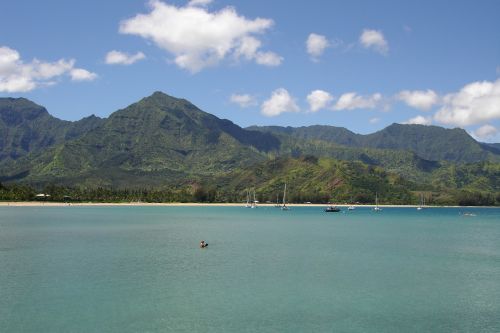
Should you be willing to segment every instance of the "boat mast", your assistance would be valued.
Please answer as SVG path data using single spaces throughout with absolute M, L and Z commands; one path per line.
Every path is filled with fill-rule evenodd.
M 284 189 L 283 200 L 283 207 L 287 206 L 286 205 L 286 188 L 287 184 L 285 183 Z

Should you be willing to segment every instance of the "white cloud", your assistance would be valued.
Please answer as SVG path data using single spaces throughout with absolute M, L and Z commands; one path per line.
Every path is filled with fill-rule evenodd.
M 199 6 L 203 7 L 208 5 L 214 1 L 212 0 L 191 0 L 190 2 L 189 0 L 188 6 L 193 6 L 191 7 Z
M 76 81 L 91 81 L 97 78 L 97 74 L 95 73 L 90 72 L 84 69 L 76 68 L 70 71 L 71 80 Z
M 431 117 L 426 117 L 419 115 L 404 122 L 404 124 L 411 124 L 426 125 L 430 125 L 432 124 L 432 120 Z
M 86 70 L 78 68 L 74 68 L 75 60 L 71 59 L 69 60 L 61 59 L 55 62 L 44 62 L 34 58 L 31 62 L 26 63 L 22 60 L 18 51 L 5 46 L 0 46 L 0 92 L 27 92 L 36 89 L 37 87 L 51 85 L 55 83 L 54 79 L 66 75 L 71 76 L 72 80 L 88 80 L 95 79 L 97 75 Z
M 241 56 L 248 60 L 253 60 L 259 64 L 273 66 L 279 65 L 283 59 L 275 53 L 259 51 L 261 43 L 255 36 L 264 33 L 271 28 L 274 22 L 270 19 L 258 18 L 252 20 L 239 15 L 233 7 L 228 7 L 216 12 L 210 12 L 205 8 L 194 6 L 177 7 L 157 0 L 151 0 L 149 4 L 152 10 L 146 14 L 139 14 L 132 18 L 122 21 L 119 29 L 120 33 L 136 35 L 152 41 L 159 47 L 174 55 L 174 61 L 177 66 L 195 73 L 207 67 L 216 65 L 228 56 L 232 55 L 237 58 Z M 200 0 L 195 2 L 200 4 Z
M 485 81 L 481 82 L 473 82 L 463 87 L 460 91 L 446 95 L 443 99 L 443 105 L 434 116 L 435 120 L 443 124 L 461 126 L 465 126 L 482 123 L 495 119 L 500 119 L 500 79 L 494 82 Z
M 246 37 L 241 38 L 239 47 L 236 49 L 235 53 L 235 57 L 238 58 L 242 56 L 249 60 L 251 60 L 255 55 L 258 51 L 258 50 L 261 46 L 261 41 L 254 37 L 248 36 L 244 36 Z
M 33 76 L 38 78 L 42 80 L 46 79 L 50 79 L 54 77 L 60 76 L 73 69 L 75 61 L 71 60 L 67 61 L 63 59 L 53 63 L 45 63 L 38 60 L 34 59 L 31 64 L 27 64 L 25 65 L 30 66 L 30 70 Z M 26 70 L 27 66 L 23 69 Z
M 266 116 L 270 117 L 277 116 L 285 112 L 299 112 L 300 110 L 294 99 L 285 88 L 279 88 L 272 92 L 271 96 L 268 100 L 264 101 L 261 107 L 261 113 Z
M 354 92 L 350 92 L 341 95 L 332 109 L 337 110 L 342 110 L 365 109 L 372 109 L 378 107 L 382 100 L 382 95 L 378 93 L 368 96 L 361 96 Z
M 239 105 L 240 107 L 245 108 L 257 105 L 257 101 L 256 98 L 248 94 L 232 94 L 230 97 L 230 102 L 234 103 Z
M 482 126 L 475 131 L 474 130 L 474 135 L 481 139 L 487 139 L 492 137 L 496 135 L 496 134 L 500 132 L 493 126 L 489 124 L 487 124 Z
M 331 102 L 333 100 L 333 96 L 329 93 L 325 91 L 321 90 L 314 90 L 307 96 L 307 100 L 309 104 L 309 107 L 310 111 L 315 112 L 321 109 L 323 109 L 327 107 Z
M 376 30 L 364 29 L 359 39 L 361 44 L 366 48 L 370 48 L 384 55 L 388 54 L 389 48 L 388 43 L 385 38 L 382 32 Z
M 325 50 L 330 44 L 325 36 L 313 33 L 311 33 L 308 37 L 306 43 L 307 51 L 313 61 L 317 61 L 318 58 L 322 55 Z
M 112 50 L 106 54 L 105 63 L 107 64 L 111 64 L 130 65 L 136 62 L 145 58 L 145 54 L 141 52 L 137 52 L 137 53 L 133 55 L 118 51 L 114 50 Z
M 412 107 L 420 110 L 425 111 L 429 110 L 433 106 L 438 103 L 439 99 L 438 95 L 432 90 L 422 91 L 417 90 L 415 91 L 410 91 L 406 90 L 400 92 L 397 96 L 398 99 L 405 102 L 408 105 Z
M 282 63 L 283 59 L 284 58 L 280 56 L 273 52 L 257 52 L 255 55 L 255 60 L 257 64 L 269 66 L 278 66 Z
M 241 39 L 239 47 L 235 50 L 234 54 L 235 58 L 243 57 L 248 60 L 255 59 L 256 63 L 261 65 L 272 66 L 276 66 L 280 65 L 283 59 L 282 57 L 272 52 L 266 52 L 258 51 L 261 45 L 260 40 L 250 36 L 246 36 Z
M 375 118 L 371 118 L 369 121 L 370 124 L 375 124 L 379 122 L 380 120 L 380 118 L 374 117 Z

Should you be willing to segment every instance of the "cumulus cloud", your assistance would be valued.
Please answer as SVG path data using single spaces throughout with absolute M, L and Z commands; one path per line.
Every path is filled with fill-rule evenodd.
M 382 100 L 382 96 L 379 92 L 368 96 L 361 96 L 354 92 L 350 92 L 348 93 L 342 94 L 335 104 L 333 108 L 335 110 L 342 110 L 365 109 L 371 109 L 375 108 L 381 104 Z
M 261 107 L 261 113 L 266 116 L 271 117 L 280 115 L 281 113 L 290 112 L 299 112 L 300 110 L 294 99 L 285 88 L 279 88 L 272 92 L 271 96 L 268 100 L 264 101 Z
M 94 80 L 98 75 L 87 70 L 74 67 L 75 60 L 71 59 L 69 60 L 61 59 L 55 62 L 44 62 L 34 58 L 31 62 L 26 63 L 22 60 L 18 51 L 5 46 L 0 46 L 0 92 L 27 92 L 36 89 L 37 87 L 51 85 L 55 83 L 55 79 L 64 75 L 69 75 L 73 81 Z
M 205 1 L 192 1 L 189 6 L 179 7 L 156 0 L 151 0 L 149 3 L 151 10 L 148 14 L 139 14 L 132 18 L 122 21 L 119 28 L 120 33 L 135 35 L 152 41 L 159 47 L 173 55 L 175 64 L 180 67 L 195 73 L 207 67 L 217 65 L 228 56 L 241 57 L 248 60 L 252 60 L 261 65 L 274 66 L 281 64 L 283 58 L 272 52 L 266 52 L 260 51 L 261 41 L 255 36 L 264 33 L 271 28 L 274 22 L 270 19 L 260 18 L 248 19 L 238 14 L 233 7 L 228 7 L 216 12 L 210 12 L 205 8 L 199 5 L 209 3 Z
M 91 81 L 97 78 L 97 74 L 95 73 L 90 72 L 84 69 L 78 68 L 74 68 L 76 69 L 72 69 L 69 73 L 71 77 L 71 80 L 76 81 Z
M 426 125 L 430 125 L 432 124 L 432 120 L 431 117 L 426 117 L 419 115 L 404 122 L 404 124 L 411 124 Z
M 130 65 L 140 60 L 145 59 L 145 54 L 141 52 L 137 52 L 136 54 L 130 54 L 114 50 L 112 50 L 106 54 L 105 63 L 108 64 L 114 65 L 115 64 L 126 65 Z
M 496 135 L 499 131 L 493 126 L 489 124 L 487 124 L 482 126 L 475 131 L 474 130 L 474 135 L 481 139 L 487 139 L 492 137 Z
M 432 90 L 422 91 L 418 90 L 412 91 L 405 90 L 400 92 L 397 96 L 398 99 L 404 102 L 408 105 L 412 107 L 420 110 L 425 111 L 429 110 L 433 106 L 438 103 L 439 99 L 438 95 Z
M 466 85 L 460 91 L 446 95 L 443 99 L 443 105 L 434 116 L 435 120 L 443 124 L 461 126 L 467 126 L 482 123 L 500 118 L 500 79 L 494 82 L 485 81 L 481 82 L 474 82 Z
M 257 64 L 269 66 L 278 66 L 282 63 L 283 59 L 284 58 L 280 56 L 273 52 L 256 52 L 255 56 L 255 60 Z
M 258 50 L 261 46 L 261 41 L 254 37 L 248 36 L 242 37 L 239 43 L 239 47 L 235 50 L 235 56 L 236 58 L 243 57 L 249 60 L 250 60 L 255 57 L 255 55 L 258 51 Z
M 241 57 L 250 60 L 255 60 L 255 62 L 261 65 L 272 66 L 276 66 L 280 65 L 283 59 L 282 57 L 272 52 L 263 52 L 258 50 L 261 46 L 261 41 L 254 37 L 246 36 L 241 39 L 239 47 L 235 51 L 233 56 L 237 59 Z
M 230 102 L 239 105 L 240 107 L 245 108 L 257 105 L 257 102 L 256 98 L 248 94 L 232 94 L 230 97 Z
M 327 107 L 331 102 L 333 100 L 333 96 L 329 93 L 325 91 L 321 90 L 314 90 L 307 96 L 307 100 L 309 104 L 309 107 L 310 111 L 315 112 L 321 109 L 323 109 Z
M 307 51 L 313 61 L 317 61 L 317 60 L 324 52 L 326 48 L 330 46 L 330 44 L 326 37 L 322 35 L 311 33 L 308 37 L 306 43 Z
M 381 54 L 386 55 L 389 50 L 389 45 L 381 31 L 376 30 L 364 29 L 359 39 L 362 46 L 368 49 L 373 49 Z

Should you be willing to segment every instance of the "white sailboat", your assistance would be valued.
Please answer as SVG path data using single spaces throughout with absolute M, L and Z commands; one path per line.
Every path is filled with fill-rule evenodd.
M 381 209 L 378 205 L 378 193 L 376 193 L 376 206 L 372 209 L 377 212 L 379 211 L 382 211 L 382 207 Z
M 257 208 L 257 205 L 258 201 L 256 200 L 255 189 L 253 191 L 253 199 L 252 203 L 251 208 Z
M 418 208 L 417 206 L 417 210 L 422 210 L 424 208 L 425 204 L 425 199 L 422 193 L 420 195 L 420 202 Z
M 351 198 L 350 203 L 351 201 L 350 207 L 349 205 L 347 209 L 350 210 L 355 210 L 356 207 L 352 204 L 353 202 L 353 198 L 351 195 Z
M 281 205 L 279 203 L 279 192 L 276 197 L 276 203 L 274 207 L 279 208 L 281 208 Z
M 284 186 L 283 200 L 281 208 L 281 210 L 289 210 L 289 208 L 290 207 L 286 206 L 286 182 Z
M 250 192 L 247 188 L 247 195 L 245 208 L 251 208 L 250 199 Z

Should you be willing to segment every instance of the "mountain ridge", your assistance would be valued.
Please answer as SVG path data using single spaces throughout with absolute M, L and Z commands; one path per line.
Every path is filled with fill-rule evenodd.
M 225 171 L 239 165 L 264 158 L 257 151 L 267 151 L 271 149 L 277 149 L 280 143 L 274 136 L 256 131 L 247 131 L 227 120 L 220 119 L 201 110 L 186 100 L 174 98 L 159 92 L 155 93 L 111 114 L 108 118 L 88 117 L 76 122 L 61 121 L 47 114 L 51 123 L 60 128 L 52 139 L 37 151 L 26 150 L 25 154 L 14 156 L 13 160 L 23 157 L 17 164 L 4 162 L 4 176 L 26 175 L 30 179 L 46 179 L 62 177 L 72 179 L 91 173 L 110 175 L 109 170 L 114 169 L 118 175 L 121 171 L 134 173 L 133 169 L 140 172 L 186 173 L 190 174 L 194 169 L 201 173 L 214 172 L 214 169 Z M 72 128 L 86 125 L 86 130 L 70 132 Z M 74 136 L 63 141 L 62 134 L 70 133 Z M 20 128 L 30 132 L 30 126 Z M 102 181 L 102 185 L 111 185 L 108 181 Z M 5 175 L 5 169 L 9 170 L 11 175 Z M 34 123 L 38 124 L 40 120 L 35 118 Z M 18 100 L 24 106 L 25 100 Z M 6 109 L 0 109 L 3 114 Z
M 495 175 L 500 168 L 495 162 L 500 152 L 494 144 L 479 143 L 462 130 L 395 124 L 374 133 L 362 135 L 341 127 L 322 125 L 295 127 L 268 126 L 243 128 L 226 119 L 221 119 L 200 109 L 185 99 L 179 99 L 160 92 L 156 92 L 103 118 L 92 115 L 73 122 L 58 119 L 50 115 L 46 109 L 26 99 L 0 99 L 0 182 L 30 184 L 38 188 L 51 184 L 89 188 L 177 188 L 183 193 L 202 185 L 224 194 L 224 198 L 237 196 L 250 181 L 258 184 L 261 195 L 269 195 L 286 179 L 304 182 L 300 186 L 296 184 L 295 198 L 325 197 L 328 190 L 344 198 L 355 192 L 364 200 L 370 200 L 377 188 L 384 188 L 385 193 L 401 203 L 410 200 L 412 190 L 433 190 L 445 193 L 462 189 L 496 192 L 500 186 Z M 359 170 L 360 176 L 350 172 L 350 167 Z M 451 202 L 445 195 L 441 202 Z M 321 179 L 329 183 L 322 184 Z
M 76 121 L 62 120 L 52 116 L 45 108 L 25 98 L 0 98 L 0 128 L 5 132 L 5 125 L 10 126 L 19 124 L 26 120 L 42 118 L 51 126 L 52 135 L 42 139 L 38 144 L 42 148 L 59 143 L 63 140 L 69 140 L 77 138 L 108 120 L 119 115 L 121 111 L 139 103 L 144 103 L 152 100 L 173 112 L 178 116 L 183 116 L 176 110 L 185 109 L 184 116 L 193 120 L 193 114 L 201 112 L 205 117 L 203 126 L 214 126 L 214 122 L 218 122 L 218 130 L 229 133 L 243 144 L 251 145 L 261 151 L 267 152 L 278 149 L 280 142 L 274 135 L 268 135 L 255 139 L 257 132 L 275 134 L 286 134 L 299 139 L 324 141 L 349 147 L 406 150 L 413 151 L 423 158 L 436 161 L 443 160 L 463 162 L 474 162 L 487 159 L 493 155 L 500 156 L 500 143 L 482 143 L 475 140 L 464 130 L 460 128 L 449 129 L 431 125 L 415 125 L 394 123 L 378 131 L 367 134 L 359 134 L 345 128 L 328 125 L 316 125 L 296 127 L 270 126 L 251 126 L 243 128 L 226 119 L 220 119 L 198 108 L 187 100 L 182 98 L 176 98 L 156 90 L 152 95 L 145 97 L 127 107 L 113 112 L 106 118 L 102 118 L 91 115 Z M 449 146 L 441 152 L 429 154 L 429 150 L 436 142 L 425 142 L 433 140 L 437 136 L 446 137 L 440 144 L 451 140 L 456 147 L 456 140 L 449 139 L 454 137 L 461 140 L 460 148 L 468 148 L 469 150 L 450 152 Z M 2 136 L 0 144 L 0 160 L 5 157 L 5 152 L 1 152 L 7 144 Z M 16 144 L 24 148 L 24 153 L 29 153 L 31 149 L 28 145 Z M 403 140 L 401 136 L 412 136 L 413 143 Z M 11 156 L 15 158 L 24 155 L 18 153 Z M 24 137 L 22 142 L 26 142 L 30 139 Z M 241 131 L 243 129 L 251 133 Z
M 298 127 L 260 126 L 252 126 L 247 129 L 258 130 L 279 135 L 286 134 L 298 139 L 319 140 L 355 148 L 368 148 L 402 150 L 408 150 L 427 160 L 438 161 L 442 160 L 468 163 L 491 159 L 500 162 L 500 153 L 495 144 L 488 145 L 475 141 L 465 130 L 458 128 L 448 129 L 436 126 L 401 124 L 393 123 L 385 128 L 370 134 L 357 134 L 345 128 L 325 125 L 317 125 Z

